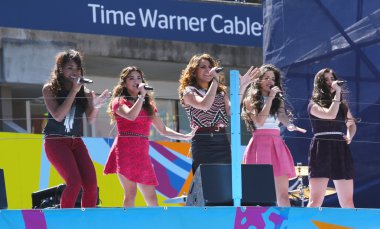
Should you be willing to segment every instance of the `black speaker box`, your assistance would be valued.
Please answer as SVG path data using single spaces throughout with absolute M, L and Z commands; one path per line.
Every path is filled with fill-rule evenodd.
M 4 172 L 3 169 L 0 169 L 0 209 L 7 209 L 8 205 L 7 204 L 7 200 L 5 184 Z
M 277 202 L 275 188 L 273 168 L 272 165 L 264 164 L 250 165 L 252 164 L 242 164 L 242 195 L 241 206 L 257 206 L 255 205 L 263 206 L 276 206 Z
M 232 192 L 231 169 L 231 164 L 201 164 L 198 168 L 195 174 L 189 190 L 186 202 L 186 206 L 233 206 Z M 274 180 L 272 165 L 242 165 L 242 193 L 241 206 L 276 206 L 276 198 Z
M 231 165 L 227 164 L 200 164 L 194 175 L 192 183 L 191 183 L 186 202 L 186 206 L 229 206 L 233 205 L 232 196 L 231 169 Z
M 56 208 L 60 208 L 60 200 L 62 193 L 66 186 L 65 184 L 61 184 L 59 185 L 35 192 L 32 193 L 32 208 L 35 209 Z M 82 190 L 81 190 L 76 201 L 75 206 L 75 207 L 80 208 L 81 206 L 81 202 Z M 97 204 L 98 206 L 100 202 L 99 197 L 99 189 L 98 187 L 98 193 Z

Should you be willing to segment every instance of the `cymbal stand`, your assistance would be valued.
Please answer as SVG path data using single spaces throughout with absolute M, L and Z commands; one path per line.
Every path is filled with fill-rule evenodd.
M 305 200 L 304 190 L 303 179 L 301 173 L 301 167 L 299 166 L 303 165 L 301 163 L 297 163 L 298 176 L 297 181 L 298 184 L 297 189 L 298 189 L 301 202 L 301 207 L 303 207 L 306 205 L 304 204 Z

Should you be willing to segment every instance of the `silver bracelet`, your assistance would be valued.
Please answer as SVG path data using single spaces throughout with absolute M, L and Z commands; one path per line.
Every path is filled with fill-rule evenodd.
M 145 97 L 141 95 L 136 96 L 138 97 L 138 101 L 139 100 L 145 101 Z

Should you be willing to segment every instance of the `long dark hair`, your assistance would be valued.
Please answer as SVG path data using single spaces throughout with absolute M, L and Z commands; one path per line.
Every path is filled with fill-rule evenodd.
M 82 66 L 83 58 L 81 54 L 77 50 L 70 49 L 70 50 L 59 52 L 56 56 L 55 66 L 50 75 L 49 83 L 51 87 L 52 94 L 56 97 L 59 104 L 63 103 L 66 92 L 64 86 L 65 77 L 63 74 L 63 69 L 71 60 L 76 63 L 77 67 L 81 69 L 81 74 L 83 77 L 84 71 Z M 79 92 L 76 94 L 75 103 L 80 104 L 86 108 L 88 101 L 85 95 L 84 87 L 82 86 Z
M 128 66 L 123 69 L 120 74 L 120 78 L 118 84 L 114 87 L 112 97 L 108 106 L 107 112 L 111 118 L 111 125 L 115 120 L 115 115 L 113 111 L 112 110 L 112 102 L 114 98 L 119 98 L 123 97 L 127 99 L 128 99 L 132 97 L 125 86 L 126 79 L 129 75 L 130 73 L 134 71 L 138 72 L 141 76 L 142 78 L 142 82 L 145 83 L 145 78 L 144 74 L 141 69 L 135 66 Z M 147 93 L 145 96 L 145 101 L 142 108 L 146 110 L 148 113 L 149 117 L 153 117 L 153 116 L 155 112 L 155 106 L 153 97 Z
M 273 65 L 269 64 L 265 64 L 260 67 L 259 77 L 257 81 L 252 82 L 248 89 L 246 94 L 245 99 L 249 99 L 253 106 L 253 108 L 260 113 L 264 105 L 264 98 L 261 92 L 261 82 L 266 72 L 271 71 L 275 74 L 275 86 L 279 87 L 280 90 L 284 93 L 282 84 L 281 75 L 280 71 Z M 243 102 L 241 116 L 245 122 L 247 129 L 252 131 L 257 130 L 252 119 Z M 280 108 L 281 101 L 277 96 L 273 100 L 272 105 L 270 109 L 270 114 L 275 116 Z
M 326 73 L 330 73 L 334 76 L 334 81 L 338 80 L 338 78 L 336 74 L 332 69 L 328 68 L 324 68 L 317 72 L 314 79 L 314 86 L 311 100 L 316 104 L 317 104 L 322 107 L 327 108 L 331 106 L 331 104 L 336 92 L 332 93 L 331 93 L 330 89 L 325 80 L 325 75 Z M 342 88 L 342 92 L 344 91 L 341 96 L 341 103 L 345 117 L 346 117 L 347 120 L 348 105 L 346 100 L 347 92 L 344 88 Z

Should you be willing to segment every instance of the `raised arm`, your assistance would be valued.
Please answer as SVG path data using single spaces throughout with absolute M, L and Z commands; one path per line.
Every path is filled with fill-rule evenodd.
M 42 90 L 42 92 L 46 106 L 48 111 L 57 122 L 62 122 L 65 118 L 66 115 L 70 110 L 76 95 L 79 91 L 82 85 L 77 83 L 74 83 L 72 88 L 62 104 L 59 105 L 56 99 L 53 94 L 51 86 L 51 84 L 45 84 Z
M 259 112 L 258 110 L 254 109 L 250 100 L 251 99 L 247 97 L 244 101 L 247 111 L 251 112 L 252 116 L 251 117 L 254 122 L 256 126 L 260 127 L 263 126 L 270 113 L 270 111 L 272 104 L 273 100 L 278 92 L 280 92 L 280 89 L 276 86 L 271 88 L 269 95 L 265 102 L 261 111 Z
M 86 111 L 86 116 L 88 120 L 89 124 L 91 124 L 95 123 L 96 118 L 99 112 L 99 110 L 105 103 L 111 95 L 111 93 L 106 88 L 98 97 L 96 96 L 94 91 L 89 92 L 91 93 L 86 93 L 86 96 L 88 100 L 88 104 Z
M 184 104 L 189 105 L 197 109 L 205 110 L 209 110 L 211 107 L 215 99 L 216 94 L 219 82 L 218 78 L 219 74 L 215 72 L 215 67 L 211 69 L 210 74 L 213 74 L 213 79 L 211 84 L 207 92 L 204 97 L 202 97 L 196 93 L 194 92 L 187 93 L 187 94 L 183 96 L 183 98 Z
M 334 98 L 329 108 L 325 108 L 320 106 L 317 104 L 313 104 L 310 110 L 310 112 L 312 115 L 322 119 L 335 119 L 337 114 L 339 110 L 340 103 L 341 97 L 341 88 L 338 86 L 336 81 L 335 80 L 332 84 L 332 87 L 335 87 L 336 91 Z
M 249 84 L 258 79 L 259 75 L 259 68 L 252 66 L 251 66 L 246 73 L 242 76 L 240 74 L 240 81 L 239 92 L 240 98 L 239 103 L 241 103 L 246 89 Z

